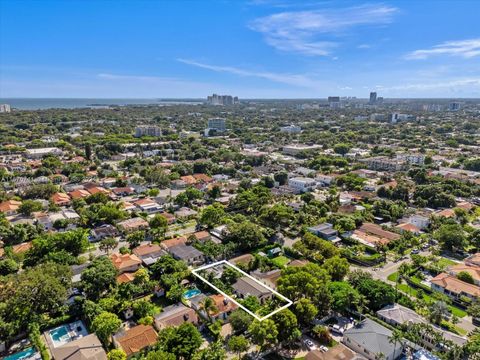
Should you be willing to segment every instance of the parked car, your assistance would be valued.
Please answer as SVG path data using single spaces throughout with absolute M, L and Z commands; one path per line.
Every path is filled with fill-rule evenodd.
M 311 350 L 314 348 L 315 344 L 310 339 L 306 339 L 305 338 L 304 343 L 310 351 Z

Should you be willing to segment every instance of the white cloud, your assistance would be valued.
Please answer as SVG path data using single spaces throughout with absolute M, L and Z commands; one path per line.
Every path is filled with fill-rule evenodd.
M 480 55 L 480 37 L 475 39 L 471 39 L 454 41 L 448 41 L 438 45 L 436 45 L 429 49 L 422 49 L 416 50 L 406 55 L 406 58 L 411 60 L 422 59 L 426 59 L 432 56 L 439 55 L 444 55 L 457 56 L 467 58 L 471 58 Z
M 279 50 L 300 53 L 307 55 L 328 56 L 338 44 L 337 42 L 324 38 L 330 35 L 338 37 L 355 27 L 369 25 L 379 25 L 391 23 L 394 15 L 399 9 L 390 6 L 366 4 L 365 5 L 341 9 L 327 9 L 277 13 L 272 15 L 256 19 L 248 26 L 253 30 L 262 33 L 267 43 Z
M 255 71 L 229 66 L 221 66 L 206 64 L 192 60 L 179 58 L 177 61 L 189 65 L 217 72 L 226 73 L 242 76 L 254 77 L 266 79 L 275 82 L 302 87 L 315 87 L 319 83 L 301 74 L 296 74 L 276 73 L 261 71 Z
M 419 83 L 405 84 L 393 86 L 385 86 L 379 85 L 375 86 L 380 90 L 387 91 L 431 91 L 444 90 L 455 91 L 463 89 L 468 89 L 468 90 L 477 92 L 480 91 L 480 77 L 476 77 L 474 78 L 454 79 L 445 81 L 435 82 Z

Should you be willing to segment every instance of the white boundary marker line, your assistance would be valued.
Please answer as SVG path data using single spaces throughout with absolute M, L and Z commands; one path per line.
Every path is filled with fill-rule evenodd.
M 293 304 L 292 301 L 276 291 L 267 286 L 252 276 L 226 260 L 222 260 L 217 262 L 203 266 L 199 268 L 192 270 L 192 274 L 197 277 L 204 282 L 224 296 L 233 302 L 245 311 L 256 319 L 262 321 L 283 310 L 287 308 Z M 287 304 L 275 310 L 271 313 L 265 316 L 260 317 L 248 309 L 233 298 L 218 288 L 207 280 L 202 276 L 197 273 L 197 272 L 211 268 L 222 264 L 225 264 L 233 268 L 237 271 L 253 280 L 273 293 L 279 297 L 283 300 L 287 302 Z

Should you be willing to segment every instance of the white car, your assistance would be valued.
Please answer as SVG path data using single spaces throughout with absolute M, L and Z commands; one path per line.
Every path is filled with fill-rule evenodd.
M 305 345 L 310 349 L 311 349 L 316 345 L 309 339 L 305 339 L 304 342 Z
M 327 347 L 323 345 L 322 345 L 318 348 L 323 352 L 327 352 L 329 350 L 328 347 Z

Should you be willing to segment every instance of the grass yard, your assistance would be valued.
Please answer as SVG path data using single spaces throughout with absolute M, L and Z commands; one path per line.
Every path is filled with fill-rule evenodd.
M 413 297 L 417 297 L 418 291 L 414 288 L 408 285 L 408 284 L 403 283 L 398 285 L 398 289 L 402 292 Z M 449 309 L 453 315 L 457 316 L 458 318 L 462 318 L 466 316 L 467 314 L 465 311 L 457 307 L 450 305 L 448 305 Z M 431 303 L 437 301 L 437 300 L 433 298 L 424 292 L 423 297 L 423 298 L 427 303 Z
M 281 268 L 288 264 L 290 261 L 290 259 L 288 257 L 284 256 L 279 256 L 272 259 L 271 260 L 275 265 Z
M 442 257 L 436 262 L 439 267 L 444 268 L 448 267 L 449 266 L 457 264 L 457 263 L 449 259 Z

